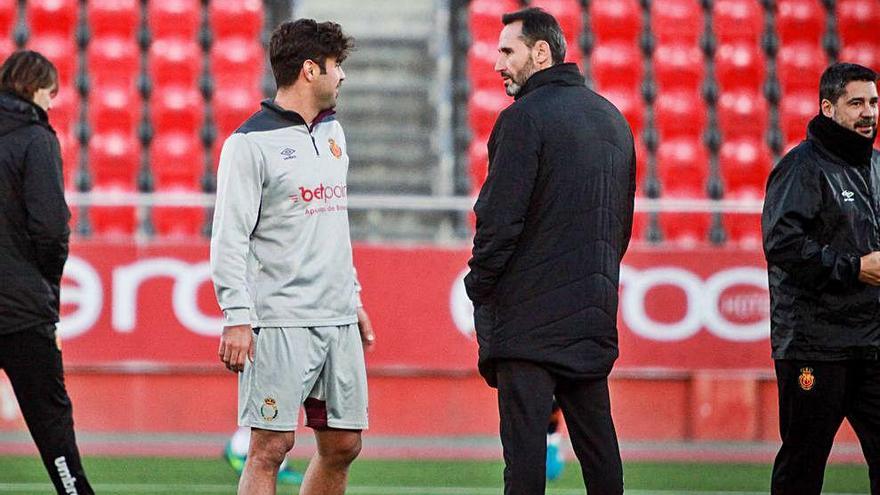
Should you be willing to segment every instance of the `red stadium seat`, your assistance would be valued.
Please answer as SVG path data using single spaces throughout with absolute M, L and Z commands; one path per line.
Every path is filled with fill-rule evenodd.
M 77 25 L 79 4 L 79 0 L 42 0 L 26 2 L 26 19 L 33 35 L 54 34 L 72 40 Z
M 263 72 L 264 54 L 262 47 L 256 39 L 251 40 L 244 38 L 237 37 L 218 40 L 213 46 L 211 52 L 211 68 L 218 85 L 232 84 L 237 85 L 252 85 L 259 89 L 259 83 Z
M 642 29 L 642 12 L 637 0 L 592 0 L 590 4 L 590 16 L 592 31 L 599 43 L 603 43 L 613 40 L 636 44 Z
M 759 198 L 763 196 L 767 178 L 772 167 L 772 159 L 769 148 L 762 140 L 745 137 L 733 140 L 725 140 L 719 152 L 719 164 L 726 191 L 725 195 L 748 196 Z
M 219 87 L 213 98 L 213 107 L 214 121 L 218 132 L 217 136 L 220 143 L 260 108 L 261 95 L 252 88 L 232 86 L 228 87 Z
M 153 207 L 152 212 L 152 221 L 157 235 L 164 239 L 182 239 L 193 238 L 201 236 L 202 230 L 208 220 L 205 209 L 201 207 L 184 207 L 175 206 L 171 207 Z
M 662 141 L 658 149 L 657 156 L 658 173 L 662 186 L 662 199 L 705 199 L 709 157 L 706 150 L 699 140 L 685 138 Z M 660 225 L 665 241 L 690 246 L 702 244 L 707 241 L 710 223 L 710 215 L 703 213 L 682 213 L 662 212 L 659 217 Z
M 17 13 L 17 8 L 18 2 L 15 0 L 0 0 L 0 39 L 6 39 L 11 42 L 11 35 L 16 21 Z
M 178 38 L 161 38 L 153 42 L 149 51 L 149 74 L 153 83 L 160 86 L 172 84 L 186 86 L 196 86 L 202 69 L 202 50 L 194 40 Z
M 711 223 L 711 217 L 709 213 L 690 212 L 686 213 L 672 212 L 664 212 L 659 215 L 659 222 L 664 242 L 680 246 L 684 248 L 692 248 L 707 245 Z M 692 199 L 697 192 L 692 190 L 691 192 L 683 192 L 681 197 L 664 197 L 668 199 Z
M 130 39 L 110 36 L 95 39 L 89 44 L 87 60 L 87 67 L 93 84 L 97 85 L 110 84 L 135 86 L 138 74 L 140 61 L 140 53 L 138 45 L 133 38 Z
M 109 188 L 118 188 L 124 190 L 134 190 L 135 182 L 141 159 L 139 142 L 131 135 L 119 132 L 109 132 L 104 134 L 95 134 L 90 141 L 88 152 L 89 166 L 96 187 Z
M 722 213 L 722 221 L 728 235 L 728 238 L 731 243 L 743 249 L 760 250 L 762 245 L 761 221 L 761 217 L 760 213 Z M 753 201 L 762 199 L 764 195 L 763 186 L 760 191 L 756 191 L 751 189 L 739 191 L 732 191 L 724 195 L 726 200 L 746 200 Z
M 163 0 L 148 2 L 148 19 L 153 37 L 157 40 L 173 37 L 183 38 L 189 40 L 195 40 L 201 20 L 200 0 Z
M 75 135 L 70 131 L 66 132 L 57 132 L 56 134 L 60 145 L 62 160 L 62 170 L 65 190 L 71 191 L 75 189 L 74 179 L 78 168 L 79 158 L 79 145 Z
M 100 238 L 130 238 L 136 230 L 137 226 L 137 215 L 134 207 L 128 206 L 91 206 L 89 212 L 93 236 Z M 111 193 L 131 193 L 131 190 L 124 190 L 117 188 L 108 188 L 96 187 L 90 193 L 97 195 Z
M 842 49 L 840 56 L 840 60 L 858 64 L 868 67 L 876 71 L 880 70 L 880 42 L 874 44 L 862 42 L 845 45 Z
M 177 132 L 159 133 L 151 144 L 151 165 L 157 191 L 164 191 L 180 189 L 196 191 L 199 189 L 199 181 L 204 172 L 204 151 L 201 142 L 196 134 Z
M 234 37 L 243 37 L 256 42 L 262 29 L 263 17 L 263 6 L 261 0 L 212 0 L 209 4 L 208 11 L 210 24 L 217 38 Z
M 595 48 L 590 57 L 592 77 L 598 88 L 615 87 L 629 87 L 635 90 L 641 86 L 643 75 L 643 66 L 641 53 L 635 44 L 620 42 L 598 44 Z
M 652 2 L 651 7 L 652 11 L 651 20 L 653 33 L 661 44 L 674 41 L 696 45 L 700 38 L 704 28 L 703 15 L 699 5 L 692 0 L 666 0 Z
M 497 46 L 499 35 L 503 27 L 501 20 L 502 15 L 506 13 L 518 10 L 520 6 L 516 0 L 472 0 L 469 7 L 469 24 L 472 37 L 474 41 L 490 42 Z
M 15 50 L 15 46 L 11 39 L 12 38 L 2 38 L 0 41 L 0 60 L 5 61 Z
M 486 140 L 474 139 L 468 149 L 468 158 L 471 183 L 471 190 L 477 193 L 485 181 L 488 171 L 488 152 Z
M 468 105 L 469 121 L 472 130 L 474 134 L 478 139 L 483 140 L 488 138 L 500 112 L 512 103 L 512 99 L 506 95 L 505 91 L 495 90 L 479 90 L 471 94 Z
M 714 32 L 719 42 L 726 43 L 733 41 L 740 41 L 757 44 L 761 38 L 764 24 L 763 19 L 764 14 L 759 2 L 752 0 L 716 0 L 713 5 Z
M 768 104 L 766 100 L 758 90 L 751 91 L 746 89 L 722 92 L 718 99 L 717 108 L 718 122 L 724 141 L 731 139 L 746 136 L 761 140 L 767 131 L 769 117 Z
M 838 30 L 844 45 L 859 42 L 873 43 L 875 47 L 880 45 L 880 35 L 878 31 L 880 27 L 880 6 L 876 0 L 839 0 L 837 4 Z
M 583 29 L 582 12 L 577 0 L 531 0 L 530 6 L 542 8 L 556 18 L 562 29 L 565 36 L 568 40 L 577 40 Z M 569 41 L 569 49 L 573 43 Z
M 74 41 L 54 33 L 30 37 L 26 48 L 39 52 L 48 58 L 56 67 L 61 84 L 68 85 L 73 85 L 75 81 L 75 77 L 78 49 Z
M 49 117 L 50 123 L 58 134 L 66 133 L 74 128 L 79 116 L 79 96 L 74 87 L 65 85 L 60 87 L 56 97 L 52 100 L 52 106 L 48 113 Z
M 626 87 L 607 87 L 609 88 L 599 89 L 599 93 L 617 107 L 627 120 L 634 135 L 639 136 L 643 127 L 645 106 L 642 100 L 640 93 Z
M 498 56 L 497 45 L 497 40 L 493 42 L 475 40 L 468 52 L 468 74 L 473 88 L 499 88 L 503 85 L 501 77 L 494 69 Z
M 675 88 L 679 88 L 698 92 L 703 82 L 705 68 L 703 53 L 697 45 L 673 44 L 660 44 L 654 52 L 654 70 L 659 89 L 663 91 Z
M 140 96 L 131 86 L 117 85 L 95 86 L 90 96 L 88 117 L 94 132 L 99 133 L 105 133 L 113 131 L 130 135 L 134 135 L 140 122 L 142 103 Z
M 776 18 L 777 30 L 783 45 L 798 41 L 818 44 L 825 31 L 825 24 L 826 12 L 817 0 L 777 0 L 777 14 Z
M 700 140 L 691 138 L 676 138 L 661 141 L 657 151 L 657 160 L 658 174 L 662 185 L 664 197 L 668 191 L 701 191 L 699 197 L 705 196 L 706 181 L 708 177 L 709 163 L 708 152 Z
M 136 0 L 88 0 L 88 23 L 93 35 L 97 37 L 114 36 L 134 40 L 140 21 L 140 2 Z
M 707 116 L 707 110 L 704 102 L 698 92 L 676 90 L 659 93 L 655 103 L 655 114 L 657 127 L 660 132 L 661 140 L 674 137 L 686 136 L 693 138 L 700 138 L 706 126 Z
M 812 43 L 791 43 L 780 48 L 777 59 L 778 69 L 778 75 L 784 96 L 787 91 L 806 91 L 818 95 L 819 87 L 819 79 L 827 64 L 827 59 L 820 46 Z
M 761 88 L 765 79 L 766 62 L 758 46 L 747 42 L 737 42 L 726 44 L 721 44 L 716 51 L 715 59 L 717 80 L 722 90 L 729 90 L 738 88 L 753 89 Z
M 158 133 L 165 133 L 171 131 L 183 132 L 192 135 L 198 135 L 204 123 L 204 104 L 200 93 L 193 87 L 179 87 L 175 86 L 165 87 L 159 86 L 153 93 L 151 100 L 151 108 L 154 127 Z
M 805 138 L 807 125 L 812 118 L 817 115 L 819 110 L 818 103 L 818 95 L 814 92 L 802 92 L 788 94 L 783 97 L 780 104 L 780 120 L 781 128 L 785 142 L 790 144 L 799 142 Z

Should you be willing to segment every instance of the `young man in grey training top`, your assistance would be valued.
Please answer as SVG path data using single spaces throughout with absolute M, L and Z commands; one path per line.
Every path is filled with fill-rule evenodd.
M 239 425 L 251 428 L 251 443 L 239 486 L 240 494 L 275 494 L 277 470 L 294 443 L 300 407 L 306 407 L 306 424 L 314 429 L 318 449 L 306 472 L 300 494 L 343 494 L 346 488 L 348 468 L 361 449 L 361 431 L 367 427 L 367 389 L 363 345 L 372 345 L 374 332 L 361 305 L 349 234 L 346 179 L 349 160 L 342 128 L 333 116 L 339 89 L 345 77 L 341 65 L 351 47 L 351 41 L 336 23 L 302 19 L 282 24 L 273 33 L 270 44 L 270 58 L 278 89 L 275 99 L 269 99 L 225 141 L 220 158 L 217 197 L 211 244 L 211 270 L 217 298 L 226 319 L 218 352 L 223 363 L 239 375 Z

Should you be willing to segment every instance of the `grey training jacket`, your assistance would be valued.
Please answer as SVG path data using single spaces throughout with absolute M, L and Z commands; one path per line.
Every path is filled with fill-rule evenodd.
M 349 161 L 343 129 L 330 111 L 321 112 L 309 127 L 299 114 L 279 108 L 272 100 L 264 100 L 260 111 L 252 116 L 224 142 L 220 158 L 217 193 L 211 242 L 210 263 L 215 292 L 227 326 L 249 324 L 255 327 L 300 327 L 344 325 L 356 322 L 360 288 L 354 272 L 347 209 L 347 173 Z

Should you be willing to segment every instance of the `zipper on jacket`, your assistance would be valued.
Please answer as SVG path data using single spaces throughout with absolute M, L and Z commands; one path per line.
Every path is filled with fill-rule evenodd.
M 314 149 L 316 153 L 316 156 L 320 157 L 320 153 L 317 147 L 316 142 L 314 136 L 311 132 L 311 129 L 309 129 L 308 132 L 312 142 Z

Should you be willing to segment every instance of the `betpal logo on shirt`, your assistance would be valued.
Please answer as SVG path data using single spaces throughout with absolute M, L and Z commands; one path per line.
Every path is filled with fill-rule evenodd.
M 284 147 L 280 152 L 281 155 L 283 160 L 288 160 L 297 158 L 296 157 L 296 150 L 292 148 L 288 147 Z
M 854 192 L 846 190 L 843 190 L 842 193 L 841 193 L 844 199 L 842 200 L 845 202 L 854 202 Z

